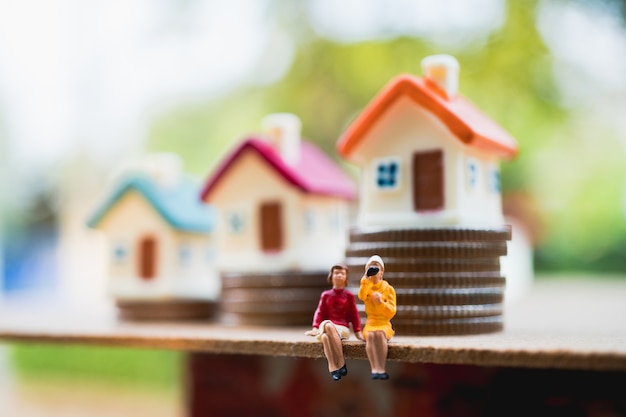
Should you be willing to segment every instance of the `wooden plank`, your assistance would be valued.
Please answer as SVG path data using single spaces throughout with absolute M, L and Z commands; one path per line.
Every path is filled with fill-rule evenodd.
M 394 337 L 389 347 L 389 360 L 408 362 L 572 369 L 626 371 L 626 292 L 626 280 L 549 280 L 538 283 L 528 298 L 505 308 L 505 330 L 500 333 L 474 336 Z M 65 343 L 163 349 L 222 354 L 242 354 L 318 358 L 324 357 L 321 345 L 314 339 L 304 335 L 305 328 L 228 327 L 224 325 L 207 323 L 137 323 L 120 321 L 114 316 L 94 316 L 84 312 L 52 311 L 36 311 L 17 307 L 0 309 L 0 339 L 13 342 Z M 353 338 L 344 344 L 346 357 L 354 359 L 366 359 L 364 344 Z

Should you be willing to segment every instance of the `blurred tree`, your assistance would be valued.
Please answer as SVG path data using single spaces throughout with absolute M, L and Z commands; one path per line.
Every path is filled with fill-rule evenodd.
M 557 105 L 557 91 L 551 82 L 551 68 L 550 55 L 536 30 L 534 22 L 534 1 L 511 2 L 504 25 L 483 44 L 481 39 L 461 50 L 444 49 L 423 39 L 405 37 L 348 44 L 339 43 L 315 36 L 312 31 L 302 29 L 310 26 L 305 13 L 281 13 L 275 23 L 282 31 L 286 28 L 297 32 L 298 50 L 291 69 L 285 77 L 273 85 L 243 88 L 206 105 L 180 107 L 156 122 L 148 143 L 151 150 L 170 149 L 182 154 L 193 171 L 207 170 L 207 157 L 214 161 L 213 153 L 220 152 L 238 135 L 257 130 L 259 119 L 265 114 L 275 111 L 288 111 L 298 114 L 303 120 L 304 134 L 333 155 L 337 138 L 350 121 L 388 81 L 401 72 L 420 74 L 420 58 L 433 53 L 454 53 L 461 63 L 461 91 L 516 136 L 535 143 L 544 143 L 552 128 L 561 122 L 563 113 Z M 543 126 L 544 130 L 538 134 L 533 125 Z M 523 181 L 521 176 L 513 175 L 514 181 Z M 285 23 L 280 18 L 297 20 Z

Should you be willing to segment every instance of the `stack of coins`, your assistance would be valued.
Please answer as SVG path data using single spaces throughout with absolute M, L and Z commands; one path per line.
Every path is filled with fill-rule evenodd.
M 328 272 L 315 272 L 287 271 L 255 274 L 245 273 L 222 273 L 222 321 L 229 324 L 277 326 L 310 326 L 322 292 L 330 288 L 327 280 Z
M 217 303 L 208 300 L 180 299 L 166 299 L 162 300 L 117 300 L 116 305 L 118 309 L 119 316 L 123 319 L 137 321 L 182 320 L 201 320 L 213 317 L 217 309 Z
M 364 272 L 364 265 L 370 255 L 379 254 L 385 263 L 384 278 L 394 287 L 397 297 L 397 312 L 392 322 L 397 335 L 453 335 L 486 333 L 500 331 L 503 327 L 502 304 L 506 279 L 500 273 L 500 257 L 506 255 L 507 248 L 506 243 L 511 237 L 511 229 L 507 226 L 492 229 L 450 228 L 403 229 L 352 229 L 350 235 L 350 243 L 346 252 L 346 262 L 349 268 L 349 282 L 358 283 Z

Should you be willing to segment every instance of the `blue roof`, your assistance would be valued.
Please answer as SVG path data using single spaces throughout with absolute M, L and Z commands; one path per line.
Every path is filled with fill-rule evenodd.
M 145 176 L 135 175 L 120 182 L 111 194 L 88 221 L 88 226 L 94 228 L 127 191 L 134 190 L 143 195 L 162 217 L 175 229 L 192 232 L 208 232 L 212 230 L 216 216 L 215 210 L 201 201 L 199 194 L 199 183 L 188 177 L 182 177 L 177 184 L 167 187 L 162 186 Z

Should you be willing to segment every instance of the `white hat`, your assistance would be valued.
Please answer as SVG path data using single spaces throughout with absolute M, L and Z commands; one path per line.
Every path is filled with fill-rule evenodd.
M 384 263 L 382 259 L 379 255 L 372 255 L 368 260 L 366 264 L 366 269 L 372 262 L 376 262 L 380 264 L 384 271 Z

